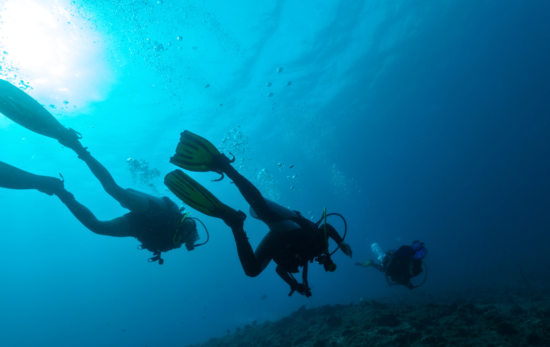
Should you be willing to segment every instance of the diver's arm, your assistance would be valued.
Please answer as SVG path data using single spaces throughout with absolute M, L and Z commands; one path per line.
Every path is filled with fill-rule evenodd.
M 100 182 L 105 191 L 122 205 L 123 207 L 128 209 L 133 212 L 140 213 L 147 211 L 149 207 L 149 201 L 146 194 L 130 189 L 124 189 L 117 184 L 107 169 L 96 159 L 88 152 L 84 148 L 82 153 L 77 151 L 79 158 L 83 160 L 92 172 L 93 174 Z
M 334 240 L 345 254 L 350 256 L 350 259 L 352 256 L 352 250 L 349 244 L 345 243 L 342 238 L 336 231 L 335 229 L 331 228 L 327 228 L 327 232 L 328 236 Z
M 290 276 L 287 271 L 286 271 L 279 265 L 277 265 L 276 270 L 277 273 L 293 290 L 297 283 L 297 281 L 291 277 Z
M 330 238 L 331 238 L 340 246 L 343 241 L 342 237 L 338 234 L 336 230 L 332 228 L 327 228 L 327 233 Z
M 307 297 L 311 296 L 311 293 L 310 288 L 306 287 L 303 283 L 298 283 L 295 279 L 290 276 L 288 272 L 284 270 L 279 264 L 276 268 L 276 271 L 283 280 L 288 284 L 289 284 L 291 290 L 288 296 L 292 296 L 292 295 L 295 291 L 302 295 L 304 295 Z M 304 269 L 304 271 L 308 271 L 305 268 Z
M 132 229 L 129 222 L 126 217 L 119 217 L 109 221 L 99 221 L 89 209 L 77 201 L 71 193 L 64 189 L 55 193 L 60 199 L 69 209 L 74 216 L 87 228 L 96 234 L 117 237 L 123 237 L 132 236 Z

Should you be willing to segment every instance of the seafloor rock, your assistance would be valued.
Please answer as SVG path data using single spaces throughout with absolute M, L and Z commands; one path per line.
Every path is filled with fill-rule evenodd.
M 460 292 L 445 292 L 434 295 L 420 293 L 408 294 L 378 300 L 362 301 L 360 305 L 328 305 L 310 309 L 303 306 L 292 314 L 275 322 L 247 325 L 233 334 L 222 338 L 216 338 L 197 346 L 206 347 L 345 347 L 382 346 L 444 347 L 451 346 L 486 347 L 523 346 L 550 346 L 550 292 L 545 292 L 532 301 L 526 293 L 506 288 L 500 291 L 486 288 L 477 288 Z

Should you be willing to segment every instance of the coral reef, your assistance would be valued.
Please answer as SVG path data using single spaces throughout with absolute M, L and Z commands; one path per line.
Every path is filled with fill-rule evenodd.
M 426 346 L 435 347 L 453 346 L 486 347 L 509 346 L 550 346 L 550 294 L 548 290 L 534 297 L 533 303 L 525 291 L 502 289 L 497 290 L 478 288 L 460 292 L 443 292 L 434 295 L 419 293 L 367 301 L 361 300 L 359 304 L 325 306 L 309 309 L 304 306 L 290 315 L 275 322 L 247 325 L 233 334 L 222 338 L 215 338 L 198 346 L 205 347 L 279 347 L 302 346 L 306 347 L 358 346 Z

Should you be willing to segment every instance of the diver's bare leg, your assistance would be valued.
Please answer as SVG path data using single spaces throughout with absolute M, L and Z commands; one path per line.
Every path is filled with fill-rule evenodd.
M 232 228 L 236 243 L 239 258 L 245 274 L 250 277 L 256 277 L 264 270 L 272 259 L 271 252 L 271 246 L 269 241 L 271 238 L 271 232 L 266 235 L 254 253 L 245 233 L 242 229 L 238 230 L 236 228 Z
M 279 221 L 281 217 L 272 211 L 267 204 L 261 193 L 254 185 L 227 162 L 222 165 L 222 170 L 234 183 L 240 191 L 242 195 L 262 221 L 266 222 L 266 223 Z

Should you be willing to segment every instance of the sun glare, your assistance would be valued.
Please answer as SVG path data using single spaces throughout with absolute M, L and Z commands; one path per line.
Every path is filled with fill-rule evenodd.
M 83 89 L 89 89 L 91 85 L 98 85 L 105 74 L 97 74 L 98 70 L 105 70 L 105 64 L 101 58 L 102 48 L 98 41 L 97 34 L 92 31 L 85 19 L 79 18 L 68 11 L 70 5 L 69 1 L 57 0 L 6 0 L 0 11 L 0 46 L 3 51 L 4 59 L 17 69 L 15 73 L 18 77 L 8 76 L 12 81 L 18 83 L 22 80 L 41 92 L 35 91 L 31 93 L 35 97 L 55 94 L 58 99 L 69 98 L 77 99 L 82 102 Z M 99 96 L 98 91 L 93 91 L 90 95 Z

